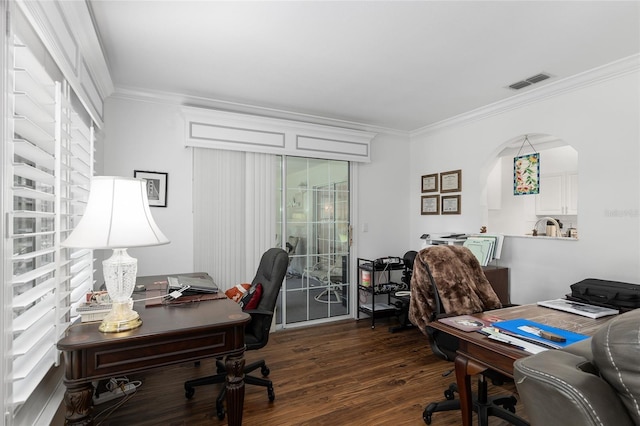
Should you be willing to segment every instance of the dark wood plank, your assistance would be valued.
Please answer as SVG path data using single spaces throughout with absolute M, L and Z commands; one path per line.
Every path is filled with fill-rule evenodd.
M 270 377 L 274 383 L 276 399 L 270 404 L 265 388 L 247 385 L 244 409 L 243 424 L 248 426 L 257 425 L 423 425 L 422 412 L 429 402 L 442 400 L 445 388 L 456 379 L 453 374 L 443 378 L 443 373 L 453 369 L 453 363 L 443 361 L 432 354 L 424 337 L 416 328 L 397 333 L 388 333 L 387 327 L 396 323 L 391 319 L 381 321 L 373 331 L 368 320 L 348 320 L 335 323 L 286 330 L 273 333 L 267 346 L 260 350 L 246 353 L 247 362 L 261 358 L 266 359 L 271 372 Z M 220 390 L 218 385 L 199 387 L 191 401 L 184 398 L 183 381 L 212 373 L 215 369 L 213 361 L 207 360 L 197 367 L 192 363 L 144 372 L 128 378 L 144 382 L 137 393 L 128 401 L 108 416 L 99 416 L 103 426 L 129 424 L 140 426 L 168 425 L 172 426 L 227 425 L 226 419 L 220 422 L 216 417 L 214 400 Z M 433 421 L 434 426 L 451 426 L 460 424 L 460 411 L 446 413 L 434 413 Z M 512 383 L 502 387 L 490 386 L 491 392 L 511 394 L 516 390 Z M 106 403 L 96 407 L 96 413 L 111 407 L 114 403 Z M 506 424 L 498 419 L 492 419 L 490 425 Z

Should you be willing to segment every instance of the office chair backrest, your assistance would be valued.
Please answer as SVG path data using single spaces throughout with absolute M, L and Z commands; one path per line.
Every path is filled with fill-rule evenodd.
M 262 257 L 252 284 L 262 283 L 262 295 L 259 303 L 257 307 L 254 311 L 246 311 L 252 316 L 252 320 L 245 331 L 245 341 L 248 349 L 258 349 L 267 344 L 273 316 L 278 295 L 287 270 L 289 258 L 287 252 L 279 248 L 271 248 L 264 253 Z
M 406 286 L 407 290 L 409 288 L 412 276 L 414 260 L 417 255 L 417 251 L 412 250 L 406 252 L 403 257 L 404 270 L 402 275 L 401 280 Z
M 409 318 L 429 339 L 434 352 L 446 359 L 453 359 L 458 340 L 453 340 L 445 334 L 436 333 L 428 324 L 442 316 L 450 316 L 476 313 L 502 307 L 498 297 L 488 281 L 477 259 L 470 250 L 462 246 L 439 245 L 428 247 L 420 251 L 414 261 L 411 285 L 411 296 Z

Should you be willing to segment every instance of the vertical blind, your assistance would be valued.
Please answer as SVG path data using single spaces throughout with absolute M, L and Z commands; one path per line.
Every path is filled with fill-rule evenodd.
M 93 130 L 74 110 L 72 92 L 66 82 L 54 82 L 38 59 L 29 48 L 14 36 L 11 52 L 13 65 L 9 73 L 12 82 L 13 114 L 13 138 L 6 166 L 13 176 L 11 191 L 13 205 L 6 206 L 8 245 L 12 247 L 12 268 L 11 299 L 4 302 L 11 310 L 11 332 L 10 367 L 5 383 L 11 384 L 9 390 L 11 409 L 15 412 L 27 399 L 50 369 L 60 361 L 55 345 L 76 315 L 73 308 L 93 285 L 93 251 L 62 248 L 60 244 L 74 228 L 84 210 L 88 197 L 90 178 L 93 173 Z
M 195 270 L 208 272 L 221 289 L 227 289 L 239 283 L 249 282 L 253 279 L 262 254 L 269 248 L 276 245 L 275 215 L 276 203 L 274 179 L 278 157 L 273 155 L 201 148 L 194 148 L 194 196 L 194 266 Z

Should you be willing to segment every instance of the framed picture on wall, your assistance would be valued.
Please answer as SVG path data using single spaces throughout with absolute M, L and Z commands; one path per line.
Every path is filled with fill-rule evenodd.
M 438 192 L 438 173 L 433 174 L 423 175 L 421 178 L 421 193 L 434 192 Z
M 461 177 L 462 173 L 461 170 L 456 170 L 440 173 L 440 193 L 457 192 L 461 192 Z
M 439 209 L 440 201 L 440 195 L 430 195 L 426 196 L 421 196 L 421 215 L 438 215 L 440 211 Z
M 147 171 L 134 170 L 134 177 L 145 180 L 146 184 L 147 194 L 150 206 L 159 207 L 167 207 L 167 189 L 168 173 Z
M 461 214 L 461 195 L 444 195 L 441 197 L 442 205 L 442 210 L 441 214 L 445 215 L 446 214 Z

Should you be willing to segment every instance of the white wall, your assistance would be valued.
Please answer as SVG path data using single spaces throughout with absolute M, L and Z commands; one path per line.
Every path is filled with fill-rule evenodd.
M 168 172 L 168 208 L 152 208 L 152 213 L 159 226 L 171 241 L 170 245 L 133 249 L 129 252 L 138 259 L 138 275 L 151 275 L 193 271 L 192 161 L 190 148 L 184 148 L 184 121 L 179 112 L 179 106 L 117 97 L 106 99 L 103 148 L 103 175 L 133 176 L 133 170 Z M 401 135 L 379 134 L 371 143 L 371 163 L 358 165 L 355 179 L 358 185 L 355 190 L 357 201 L 356 215 L 354 219 L 354 253 L 359 257 L 401 256 L 410 249 L 407 245 L 409 226 L 407 219 L 408 190 L 406 183 L 409 179 L 408 157 L 409 137 Z M 366 223 L 370 231 L 362 233 L 362 223 Z
M 402 257 L 406 251 L 419 247 L 419 234 L 412 242 L 409 230 L 409 184 L 410 179 L 409 158 L 409 138 L 404 136 L 385 134 L 379 134 L 372 142 L 371 163 L 358 165 L 357 216 L 354 230 L 356 237 L 354 249 L 359 257 L 371 259 L 386 256 L 395 256 Z
M 487 176 L 505 142 L 517 135 L 539 133 L 555 135 L 577 149 L 579 157 L 579 206 L 580 228 L 578 241 L 569 241 L 523 238 L 506 238 L 501 265 L 510 267 L 511 298 L 514 303 L 527 303 L 546 298 L 561 297 L 569 291 L 569 285 L 584 278 L 593 277 L 640 283 L 639 169 L 640 149 L 639 116 L 640 71 L 629 74 L 475 121 L 451 126 L 414 136 L 411 143 L 410 212 L 411 235 L 444 231 L 477 232 L 486 216 L 486 188 Z M 420 196 L 419 180 L 421 175 L 462 168 L 462 214 L 458 216 L 420 216 L 418 212 Z
M 171 241 L 169 245 L 133 249 L 129 250 L 130 254 L 138 260 L 138 275 L 150 275 L 189 272 L 193 271 L 193 230 L 191 173 L 192 169 L 192 150 L 184 147 L 184 121 L 181 116 L 178 106 L 156 103 L 119 99 L 111 97 L 105 101 L 105 124 L 103 146 L 103 171 L 105 175 L 133 176 L 134 170 L 168 172 L 167 208 L 151 207 L 152 214 L 159 227 Z

